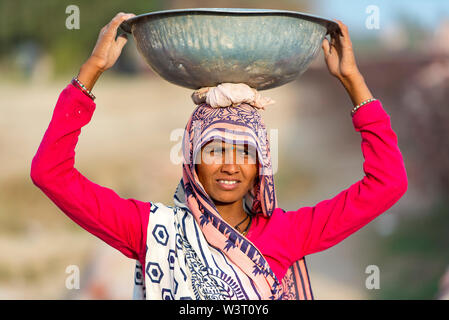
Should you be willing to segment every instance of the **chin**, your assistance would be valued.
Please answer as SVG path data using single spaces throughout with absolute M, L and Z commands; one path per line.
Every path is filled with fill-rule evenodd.
M 238 201 L 242 199 L 243 197 L 244 196 L 232 195 L 218 195 L 214 197 L 211 197 L 214 201 L 219 202 L 225 204 L 230 204 Z

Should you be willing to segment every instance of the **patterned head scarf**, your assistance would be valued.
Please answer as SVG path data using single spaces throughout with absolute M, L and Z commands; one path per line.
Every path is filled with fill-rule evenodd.
M 249 191 L 245 198 L 245 204 L 252 214 L 262 214 L 266 216 L 270 216 L 276 205 L 270 153 L 268 146 L 268 142 L 265 127 L 258 111 L 248 104 L 242 104 L 236 107 L 213 108 L 206 104 L 200 104 L 193 113 L 187 125 L 183 143 L 184 159 L 186 160 L 183 167 L 183 175 L 185 183 L 191 183 L 199 186 L 196 191 L 195 195 L 205 199 L 209 202 L 211 201 L 199 182 L 195 168 L 196 160 L 201 152 L 201 148 L 210 141 L 218 140 L 231 144 L 247 144 L 257 151 L 259 166 L 259 175 L 256 183 L 253 189 Z
M 197 90 L 192 96 L 193 101 L 198 104 L 187 123 L 183 140 L 183 177 L 175 195 L 175 201 L 185 202 L 200 227 L 205 237 L 210 244 L 223 252 L 232 261 L 239 266 L 252 281 L 263 299 L 285 299 L 300 296 L 291 291 L 298 289 L 290 284 L 281 284 L 272 271 L 262 254 L 251 242 L 221 218 L 212 200 L 200 183 L 195 168 L 195 161 L 203 146 L 207 143 L 214 140 L 220 140 L 230 144 L 239 144 L 246 143 L 256 149 L 259 165 L 259 176 L 253 188 L 249 190 L 244 199 L 244 209 L 254 215 L 261 214 L 269 218 L 277 205 L 275 193 L 269 144 L 265 126 L 258 110 L 275 101 L 268 98 L 263 98 L 253 89 L 243 84 L 223 84 L 215 87 Z M 295 271 L 291 268 L 286 274 L 287 278 Z

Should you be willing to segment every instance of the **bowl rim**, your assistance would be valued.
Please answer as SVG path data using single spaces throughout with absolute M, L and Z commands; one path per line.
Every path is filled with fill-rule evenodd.
M 127 33 L 132 33 L 132 24 L 145 17 L 183 14 L 190 13 L 210 13 L 228 15 L 249 15 L 253 14 L 266 15 L 283 15 L 296 17 L 311 21 L 323 25 L 327 30 L 326 35 L 328 34 L 337 33 L 342 34 L 338 24 L 336 22 L 317 15 L 295 11 L 285 10 L 269 9 L 247 8 L 186 8 L 184 9 L 175 9 L 155 11 L 138 15 L 122 22 L 119 28 Z

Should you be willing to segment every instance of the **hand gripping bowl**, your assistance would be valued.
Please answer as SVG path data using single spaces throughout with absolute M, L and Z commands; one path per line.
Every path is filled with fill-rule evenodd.
M 219 8 L 196 8 L 192 9 L 166 10 L 139 15 L 125 21 L 120 25 L 120 29 L 133 35 L 138 50 L 150 68 L 166 80 L 177 85 L 195 90 L 207 86 L 215 86 L 223 82 L 244 83 L 258 90 L 272 89 L 292 81 L 304 72 L 318 53 L 324 38 L 327 34 L 341 33 L 337 23 L 320 17 L 292 11 L 263 9 Z

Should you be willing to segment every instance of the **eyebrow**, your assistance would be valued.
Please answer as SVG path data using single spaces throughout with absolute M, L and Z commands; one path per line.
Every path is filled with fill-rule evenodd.
M 224 144 L 224 145 L 220 143 L 216 142 L 217 143 L 210 143 L 203 146 L 206 147 L 218 147 L 228 149 L 233 149 L 234 147 L 234 145 L 228 144 Z M 237 144 L 235 145 L 236 149 L 250 148 L 254 148 L 255 147 L 249 144 Z

